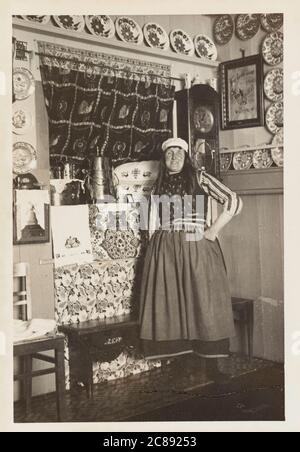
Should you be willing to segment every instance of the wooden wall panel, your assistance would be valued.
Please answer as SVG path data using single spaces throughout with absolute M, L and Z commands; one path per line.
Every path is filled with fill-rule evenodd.
M 259 295 L 261 283 L 260 264 L 260 256 L 259 243 L 257 237 L 258 211 L 257 210 L 257 200 L 256 196 L 251 196 L 247 197 L 243 197 L 244 207 L 242 212 L 239 216 L 234 218 L 230 224 L 226 226 L 222 232 L 220 239 L 225 259 L 233 296 L 255 297 Z
M 244 207 L 242 213 L 233 219 L 231 223 L 225 227 L 220 238 L 226 262 L 233 295 L 254 298 L 261 296 L 282 300 L 283 296 L 283 254 L 282 201 L 283 195 L 265 195 L 243 196 Z
M 270 195 L 268 196 L 257 196 L 257 202 L 258 216 L 259 220 L 258 227 L 258 235 L 260 254 L 261 290 L 261 296 L 283 300 L 283 236 L 280 219 L 280 203 L 283 195 Z

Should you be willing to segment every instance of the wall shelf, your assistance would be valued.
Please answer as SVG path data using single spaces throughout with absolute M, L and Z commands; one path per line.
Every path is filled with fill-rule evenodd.
M 98 45 L 102 48 L 113 50 L 123 50 L 131 53 L 135 55 L 139 55 L 142 54 L 175 62 L 179 62 L 204 67 L 216 68 L 220 65 L 218 61 L 212 61 L 184 55 L 181 55 L 171 51 L 164 51 L 147 47 L 142 45 L 138 45 L 125 43 L 116 39 L 102 39 L 86 33 L 63 30 L 53 25 L 43 25 L 27 22 L 21 19 L 13 18 L 12 23 L 16 29 L 32 32 L 55 38 L 61 38 L 77 42 L 83 42 L 90 43 L 94 45 Z
M 254 195 L 283 194 L 284 189 L 283 178 L 283 168 L 270 168 L 268 169 L 256 170 L 256 169 L 244 171 L 229 170 L 229 171 L 221 173 L 221 177 L 224 183 L 240 195 Z

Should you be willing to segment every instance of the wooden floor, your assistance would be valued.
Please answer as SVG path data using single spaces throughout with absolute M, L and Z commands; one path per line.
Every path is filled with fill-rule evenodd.
M 222 388 L 216 387 L 213 383 L 206 379 L 202 361 L 195 356 L 191 355 L 177 360 L 169 366 L 139 375 L 131 376 L 125 379 L 103 383 L 95 385 L 94 400 L 87 400 L 84 389 L 74 396 L 67 392 L 68 422 L 102 422 L 182 420 L 263 420 L 265 414 L 267 420 L 282 420 L 284 415 L 284 379 L 283 366 L 257 359 L 249 363 L 246 358 L 232 355 L 230 359 L 221 361 L 222 370 L 234 376 L 228 386 Z M 55 394 L 33 397 L 31 414 L 25 416 L 21 401 L 15 403 L 14 418 L 16 423 L 31 422 L 31 423 L 56 422 Z M 215 400 L 221 402 L 219 407 Z M 220 407 L 227 407 L 221 411 Z M 220 412 L 224 413 L 220 419 Z

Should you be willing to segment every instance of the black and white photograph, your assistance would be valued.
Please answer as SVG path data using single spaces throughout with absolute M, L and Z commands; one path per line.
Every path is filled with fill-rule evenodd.
M 285 8 L 274 9 L 270 1 L 256 9 L 254 3 L 242 1 L 237 9 L 208 12 L 176 14 L 171 7 L 168 13 L 125 13 L 113 14 L 102 5 L 94 10 L 108 15 L 89 15 L 90 7 L 80 15 L 66 15 L 66 8 L 49 9 L 50 15 L 23 15 L 15 9 L 11 15 L 11 130 L 11 176 L 11 296 L 12 404 L 14 426 L 62 425 L 99 424 L 116 423 L 116 431 L 125 424 L 174 423 L 239 423 L 286 423 L 287 360 L 285 330 L 289 317 L 285 289 L 285 201 L 284 174 L 293 157 L 286 152 L 285 77 L 285 38 L 287 14 Z

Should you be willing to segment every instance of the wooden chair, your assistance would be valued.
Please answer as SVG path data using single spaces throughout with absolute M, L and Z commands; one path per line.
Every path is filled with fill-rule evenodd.
M 16 263 L 13 267 L 13 271 L 14 283 L 18 284 L 17 290 L 13 291 L 13 302 L 14 308 L 18 309 L 18 318 L 22 320 L 31 320 L 32 318 L 31 288 L 29 270 L 29 263 Z
M 16 372 L 14 376 L 14 381 L 20 380 L 22 383 L 21 390 L 25 405 L 26 414 L 30 411 L 32 394 L 32 378 L 35 377 L 55 373 L 57 404 L 57 415 L 59 421 L 64 421 L 66 416 L 65 391 L 64 343 L 64 336 L 60 334 L 54 334 L 38 337 L 40 338 L 19 341 L 14 343 L 14 357 L 20 358 L 20 372 Z M 13 269 L 14 284 L 17 284 L 17 289 L 13 293 L 13 304 L 18 318 L 25 321 L 32 319 L 31 293 L 29 263 L 16 263 Z M 45 369 L 33 371 L 32 366 L 33 359 L 43 361 L 55 365 Z M 54 357 L 49 356 L 40 352 L 54 351 Z

